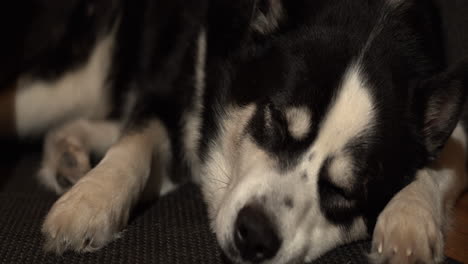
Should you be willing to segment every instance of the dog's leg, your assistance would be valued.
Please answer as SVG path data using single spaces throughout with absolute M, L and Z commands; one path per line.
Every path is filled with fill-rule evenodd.
M 376 263 L 396 263 L 400 264 L 411 263 L 440 263 L 443 259 L 444 237 L 451 210 L 456 200 L 467 185 L 467 180 L 465 172 L 466 146 L 465 134 L 460 124 L 455 130 L 437 161 L 430 167 L 419 171 L 415 180 L 396 195 L 389 203 L 379 217 L 374 232 L 371 259 Z
M 68 250 L 83 251 L 90 251 L 98 249 L 117 236 L 117 232 L 126 224 L 131 207 L 139 198 L 147 182 L 151 167 L 152 155 L 155 147 L 167 140 L 167 132 L 160 122 L 154 121 L 142 129 L 131 131 L 119 139 L 108 151 L 100 163 L 80 180 L 55 203 L 47 216 L 42 228 L 42 231 L 46 238 L 46 249 L 58 253 Z
M 40 181 L 48 188 L 58 194 L 62 194 L 86 174 L 91 168 L 90 157 L 92 153 L 98 157 L 103 157 L 105 153 L 120 135 L 120 123 L 111 121 L 100 121 L 81 119 L 70 122 L 47 133 L 45 139 L 42 162 L 38 175 Z

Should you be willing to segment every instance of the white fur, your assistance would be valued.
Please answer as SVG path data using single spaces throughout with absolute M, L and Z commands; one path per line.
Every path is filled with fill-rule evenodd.
M 340 156 L 335 156 L 331 163 L 329 167 L 329 175 L 331 180 L 336 184 L 344 188 L 348 188 L 352 187 L 354 183 L 353 181 L 354 177 L 353 176 L 353 171 L 349 168 L 353 168 L 352 159 L 350 156 L 344 155 L 338 155 Z
M 199 36 L 197 44 L 197 55 L 195 67 L 195 94 L 193 100 L 193 107 L 189 112 L 185 114 L 185 118 L 183 136 L 186 160 L 188 161 L 192 170 L 192 174 L 197 182 L 199 181 L 198 177 L 200 174 L 199 168 L 200 160 L 197 152 L 201 135 L 200 134 L 202 119 L 201 115 L 203 110 L 203 99 L 205 87 L 205 70 L 207 46 L 206 32 L 202 31 Z
M 349 161 L 342 150 L 352 139 L 363 133 L 371 133 L 375 114 L 372 100 L 358 66 L 353 64 L 347 71 L 339 88 L 339 92 L 332 103 L 320 128 L 315 142 L 307 153 L 315 152 L 314 158 L 310 162 L 306 154 L 296 167 L 287 171 L 281 171 L 277 160 L 258 146 L 245 132 L 245 128 L 256 109 L 254 104 L 243 108 L 231 107 L 221 116 L 222 130 L 210 146 L 208 159 L 203 171 L 202 188 L 207 202 L 212 226 L 222 247 L 226 249 L 233 238 L 234 224 L 238 211 L 247 204 L 264 199 L 263 207 L 276 224 L 283 240 L 283 245 L 275 258 L 267 263 L 287 263 L 298 258 L 313 259 L 336 246 L 349 241 L 365 237 L 365 226 L 362 219 L 357 219 L 348 233 L 344 233 L 339 227 L 329 222 L 320 210 L 317 181 L 319 170 L 324 160 L 330 156 L 341 156 L 331 168 L 335 178 L 344 185 L 348 184 L 346 169 Z M 301 108 L 292 108 L 285 111 L 290 133 L 297 138 L 302 138 L 310 131 L 312 114 Z M 285 205 L 286 198 L 291 199 L 295 205 L 291 208 Z M 301 178 L 304 173 L 308 174 L 308 179 Z M 268 113 L 266 122 L 268 128 Z
M 373 252 L 370 257 L 375 263 L 406 264 L 414 263 L 419 260 L 424 263 L 440 263 L 443 259 L 443 253 L 444 237 L 450 212 L 455 203 L 456 199 L 466 187 L 468 180 L 466 176 L 466 135 L 459 124 L 446 145 L 440 157 L 431 168 L 426 168 L 419 171 L 415 180 L 396 195 L 389 203 L 379 217 L 373 236 Z
M 15 100 L 16 124 L 17 133 L 21 137 L 34 136 L 42 133 L 54 126 L 76 118 L 103 118 L 110 110 L 108 90 L 106 86 L 106 80 L 108 76 L 114 40 L 114 34 L 113 33 L 99 41 L 86 64 L 72 72 L 67 73 L 58 79 L 53 81 L 33 80 L 24 75 L 18 83 L 18 88 Z
M 168 140 L 167 132 L 160 122 L 152 121 L 143 131 L 126 135 L 119 140 L 107 153 L 102 161 L 57 201 L 48 214 L 42 227 L 42 231 L 46 238 L 46 248 L 59 253 L 69 249 L 77 251 L 92 251 L 103 246 L 115 237 L 118 231 L 126 224 L 131 207 L 140 197 L 150 174 L 151 164 L 154 147 L 162 144 Z
M 354 138 L 365 132 L 367 133 L 371 132 L 372 126 L 375 122 L 375 111 L 371 96 L 361 73 L 359 65 L 353 64 L 348 70 L 344 77 L 337 97 L 326 115 L 326 118 L 320 128 L 316 143 L 313 148 L 316 153 L 323 156 L 326 155 L 337 154 Z
M 153 157 L 151 164 L 151 172 L 144 191 L 142 199 L 149 201 L 153 200 L 158 197 L 169 193 L 176 189 L 179 185 L 172 182 L 170 177 L 171 167 L 173 156 L 171 145 L 168 137 L 158 139 L 160 143 L 154 146 L 155 147 Z
M 319 171 L 325 159 L 329 157 L 334 157 L 335 159 L 330 166 L 330 177 L 335 183 L 345 187 L 349 186 L 352 176 L 349 171 L 350 160 L 343 152 L 344 147 L 353 139 L 357 136 L 363 133 L 372 133 L 372 125 L 375 121 L 375 113 L 371 97 L 357 65 L 352 65 L 348 70 L 343 79 L 339 93 L 330 108 L 323 123 L 320 128 L 315 144 L 311 148 L 311 153 L 314 153 L 314 157 L 310 162 L 310 164 L 304 163 L 304 170 L 306 170 L 314 187 L 315 197 L 311 199 L 318 204 L 317 184 Z M 328 228 L 326 225 L 320 226 L 313 223 L 317 221 L 315 216 L 311 221 L 310 225 L 316 229 L 316 235 L 313 235 L 306 245 L 309 247 L 307 255 L 307 259 L 313 259 L 318 257 L 325 252 L 338 245 L 345 243 L 346 241 L 359 239 L 365 237 L 365 226 L 363 221 L 356 221 L 350 231 L 345 237 L 340 231 L 341 236 L 333 236 L 326 239 L 319 237 L 320 234 L 331 232 L 330 229 L 337 228 L 331 224 Z M 322 214 L 319 210 L 316 215 Z
M 239 154 L 239 149 L 236 144 L 241 139 L 244 128 L 256 109 L 256 105 L 249 105 L 241 108 L 232 106 L 227 108 L 225 113 L 219 113 L 224 116 L 219 137 L 214 139 L 210 147 L 209 155 L 202 169 L 201 185 L 203 189 L 203 193 L 208 206 L 209 215 L 211 219 L 215 219 L 225 192 L 224 188 L 229 184 L 230 176 L 233 172 L 233 168 L 238 165 L 234 162 Z
M 420 260 L 424 263 L 439 263 L 443 257 L 443 246 L 442 221 L 441 194 L 435 187 L 431 179 L 431 174 L 434 173 L 439 176 L 437 172 L 433 172 L 429 170 L 421 170 L 417 175 L 416 180 L 397 194 L 386 207 L 384 211 L 380 214 L 374 233 L 373 240 L 373 249 L 375 253 L 372 257 L 375 263 L 381 263 L 386 259 L 390 259 L 389 263 L 396 264 L 415 263 Z M 434 255 L 432 255 L 432 250 L 434 250 Z
M 460 124 L 458 124 L 451 136 L 451 140 L 448 144 L 452 144 L 451 141 L 458 145 L 464 150 L 467 150 L 468 146 L 467 145 L 467 139 L 466 134 L 464 130 Z M 451 188 L 456 184 L 458 178 L 444 177 L 437 177 L 433 179 L 436 180 L 439 187 L 443 193 L 450 193 Z M 450 160 L 457 160 L 461 158 L 455 153 L 451 153 Z M 450 173 L 456 168 L 445 168 L 444 173 Z M 460 177 L 459 181 L 460 180 L 464 181 L 462 180 L 468 181 L 465 177 Z M 465 184 L 461 184 L 461 187 L 466 186 L 466 181 Z M 435 164 L 440 167 L 443 164 Z
M 286 109 L 285 113 L 288 124 L 288 130 L 291 136 L 299 140 L 304 138 L 310 132 L 311 126 L 311 116 L 310 112 L 307 108 L 303 107 L 293 107 Z
M 210 222 L 221 246 L 226 252 L 234 232 L 234 224 L 239 210 L 247 204 L 264 199 L 262 203 L 268 216 L 273 218 L 283 241 L 283 245 L 275 258 L 266 263 L 285 263 L 302 259 L 307 261 L 312 260 L 338 245 L 366 237 L 364 220 L 358 217 L 347 234 L 338 226 L 328 221 L 320 209 L 317 181 L 320 168 L 326 158 L 336 157 L 330 168 L 331 179 L 344 186 L 350 185 L 348 168 L 351 161 L 343 151 L 344 147 L 357 136 L 364 134 L 371 135 L 376 121 L 374 105 L 359 64 L 359 59 L 346 70 L 336 96 L 319 128 L 316 140 L 296 167 L 285 172 L 279 169 L 277 160 L 257 145 L 245 132 L 245 128 L 257 109 L 256 105 L 238 106 L 228 106 L 218 112 L 221 121 L 219 134 L 210 142 L 206 163 L 202 165 L 200 181 L 208 208 Z M 97 249 L 113 238 L 127 220 L 130 208 L 140 196 L 145 188 L 152 190 L 153 184 L 161 184 L 160 189 L 163 193 L 171 191 L 176 187 L 167 176 L 167 165 L 171 157 L 167 131 L 157 120 L 142 132 L 124 136 L 109 151 L 99 165 L 80 180 L 72 189 L 59 199 L 46 218 L 42 231 L 46 236 L 48 248 L 58 252 L 68 249 L 87 251 Z M 397 196 L 379 219 L 378 227 L 373 239 L 378 251 L 394 253 L 411 251 L 415 255 L 419 252 L 411 239 L 403 240 L 390 231 L 409 218 L 413 224 L 428 220 L 425 228 L 412 228 L 415 238 L 438 246 L 433 237 L 439 238 L 439 232 L 432 232 L 445 220 L 436 218 L 443 212 L 443 202 L 451 199 L 448 194 L 462 181 L 436 180 L 438 176 L 453 180 L 453 170 L 439 168 L 423 170 L 419 173 L 416 181 Z M 206 36 L 203 31 L 199 37 L 195 74 L 196 88 L 193 109 L 184 116 L 184 141 L 186 157 L 197 176 L 199 160 L 198 153 L 205 81 Z M 286 109 L 289 133 L 295 138 L 301 139 L 310 132 L 312 116 L 307 110 L 300 108 Z M 282 17 L 280 1 L 273 1 L 272 14 L 262 14 L 254 26 L 258 32 L 267 33 L 275 28 Z M 69 94 L 79 71 L 64 78 L 62 88 Z M 86 75 L 87 65 L 80 78 L 88 77 L 95 88 L 101 79 Z M 21 131 L 39 131 L 44 128 L 37 126 L 21 127 Z M 290 198 L 294 204 L 293 209 L 283 205 L 286 197 Z M 81 111 L 78 100 L 66 103 Z M 98 88 L 93 90 L 82 98 L 96 96 Z M 22 103 L 22 109 L 32 100 L 28 95 Z M 363 54 L 372 43 L 372 36 L 363 48 Z M 23 114 L 22 120 L 32 119 L 32 114 Z M 54 120 L 58 118 L 58 106 L 54 111 Z M 409 202 L 418 199 L 418 206 L 414 206 Z M 150 177 L 151 169 L 159 178 Z M 314 153 L 314 159 L 307 159 L 310 153 Z M 308 176 L 305 180 L 301 177 L 305 172 Z M 382 237 L 386 239 L 385 248 Z M 379 34 L 377 29 L 372 35 Z
M 58 194 L 61 194 L 67 190 L 58 183 L 57 177 L 59 173 L 69 181 L 74 184 L 91 169 L 90 158 L 91 153 L 99 156 L 103 156 L 113 143 L 117 140 L 120 135 L 120 124 L 112 121 L 94 121 L 81 119 L 65 123 L 65 124 L 50 131 L 46 134 L 42 161 L 38 176 L 40 181 L 44 186 Z M 76 166 L 69 168 L 62 162 L 62 158 L 65 152 L 73 158 L 76 162 Z

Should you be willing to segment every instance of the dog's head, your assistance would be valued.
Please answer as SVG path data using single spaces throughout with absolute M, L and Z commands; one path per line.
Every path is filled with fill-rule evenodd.
M 225 69 L 219 69 L 221 78 L 219 90 L 225 89 L 222 98 L 211 106 L 216 110 L 217 129 L 207 148 L 203 172 L 203 192 L 207 202 L 212 227 L 224 252 L 235 261 L 245 263 L 286 263 L 313 259 L 338 245 L 365 237 L 372 227 L 378 214 L 393 195 L 412 179 L 415 172 L 435 157 L 457 123 L 464 102 L 467 64 L 441 73 L 427 61 L 428 54 L 413 49 L 419 47 L 408 34 L 408 40 L 393 38 L 396 28 L 374 30 L 374 25 L 368 25 L 368 33 L 328 30 L 310 27 L 276 39 L 239 59 L 229 62 Z

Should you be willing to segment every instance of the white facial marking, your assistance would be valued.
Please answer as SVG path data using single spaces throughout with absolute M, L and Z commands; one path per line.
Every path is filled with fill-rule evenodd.
M 309 163 L 309 155 L 305 155 L 302 170 L 306 169 L 310 179 L 309 182 L 314 183 L 314 188 L 310 187 L 308 191 L 308 199 L 317 201 L 319 196 L 317 184 L 319 171 L 325 159 L 329 157 L 335 157 L 329 168 L 329 175 L 339 184 L 346 186 L 351 182 L 350 167 L 352 160 L 342 151 L 350 141 L 364 132 L 371 131 L 375 116 L 374 108 L 371 97 L 362 78 L 358 65 L 352 65 L 347 71 L 344 77 L 335 100 L 331 105 L 325 118 L 319 129 L 319 133 L 310 153 L 314 153 L 312 158 Z M 347 235 L 343 237 L 343 231 L 335 225 L 330 223 L 320 211 L 318 203 L 314 202 L 316 209 L 311 211 L 316 213 L 310 215 L 308 218 L 311 236 L 305 246 L 309 247 L 305 259 L 310 260 L 315 259 L 327 251 L 335 247 L 344 243 L 348 240 L 362 238 L 366 235 L 364 222 L 361 218 L 355 221 Z
M 239 154 L 239 146 L 237 145 L 240 141 L 244 130 L 256 109 L 256 105 L 250 105 L 243 107 L 236 107 L 232 106 L 228 107 L 225 113 L 221 113 L 222 117 L 221 126 L 218 138 L 213 140 L 213 143 L 211 144 L 207 160 L 202 169 L 202 182 L 203 193 L 207 202 L 210 219 L 214 219 L 217 213 L 219 206 L 223 201 L 223 196 L 226 191 L 227 184 L 234 173 L 234 169 L 239 165 L 237 161 Z
M 287 109 L 285 113 L 288 124 L 288 130 L 291 136 L 296 139 L 300 140 L 304 138 L 310 132 L 311 126 L 311 116 L 310 112 L 307 108 L 303 107 L 297 108 L 299 107 L 293 107 L 288 109 Z
M 339 155 L 341 156 L 336 156 L 332 161 L 328 169 L 329 171 L 329 176 L 333 182 L 334 182 L 340 186 L 345 187 L 351 186 L 353 184 L 352 177 L 352 166 L 353 166 L 351 158 L 347 156 Z
M 238 164 L 241 166 L 231 168 L 231 174 L 230 191 L 224 199 L 222 206 L 218 206 L 218 209 L 215 221 L 216 229 L 218 238 L 221 239 L 231 236 L 233 231 L 233 228 L 226 228 L 227 225 L 233 227 L 239 210 L 254 198 L 259 198 L 261 193 L 268 187 L 268 181 L 265 180 L 272 175 L 271 174 L 272 170 L 270 168 L 272 164 L 269 161 L 268 155 L 249 140 L 247 140 L 237 148 L 239 149 L 236 152 L 240 153 Z M 254 175 L 258 177 L 248 177 Z
M 78 117 L 95 119 L 104 117 L 110 109 L 108 92 L 106 86 L 106 82 L 109 71 L 115 34 L 112 33 L 107 36 L 98 42 L 87 63 L 82 67 L 72 72 L 68 72 L 58 79 L 54 81 L 49 82 L 38 80 L 30 80 L 25 75 L 18 83 L 18 89 L 15 101 L 15 105 L 17 130 L 20 137 L 31 136 L 43 133 L 52 126 L 59 124 L 67 120 L 73 119 Z
M 320 128 L 316 143 L 313 148 L 317 154 L 326 155 L 334 154 L 340 151 L 354 138 L 358 136 L 362 133 L 371 129 L 374 121 L 375 114 L 371 96 L 365 87 L 366 85 L 361 75 L 359 66 L 353 65 L 348 70 L 341 85 L 341 87 L 335 101 L 330 108 Z
M 253 105 L 244 108 L 232 107 L 223 116 L 221 131 L 211 146 L 208 158 L 203 170 L 202 187 L 209 209 L 211 223 L 220 244 L 226 252 L 234 232 L 234 224 L 240 209 L 248 203 L 259 201 L 277 226 L 284 244 L 271 263 L 289 263 L 293 258 L 315 259 L 327 251 L 350 240 L 365 237 L 365 225 L 363 219 L 356 219 L 347 232 L 343 231 L 341 227 L 329 221 L 320 209 L 317 181 L 319 170 L 324 160 L 329 156 L 336 157 L 330 169 L 339 184 L 350 184 L 349 170 L 352 160 L 343 150 L 351 140 L 365 132 L 371 131 L 375 115 L 372 101 L 357 65 L 353 65 L 349 68 L 344 77 L 335 99 L 331 104 L 322 124 L 314 144 L 296 167 L 288 171 L 279 171 L 276 159 L 260 147 L 243 131 L 257 108 Z M 295 138 L 302 138 L 310 132 L 312 115 L 308 110 L 303 108 L 284 109 L 289 131 Z M 294 208 L 284 207 L 284 197 L 290 197 L 294 202 Z M 270 116 L 267 111 L 265 120 L 268 126 Z M 303 174 L 308 176 L 305 182 Z M 313 158 L 309 158 L 313 152 Z

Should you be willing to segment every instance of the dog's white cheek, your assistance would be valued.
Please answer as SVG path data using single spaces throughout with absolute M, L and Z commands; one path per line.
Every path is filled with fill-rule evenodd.
M 201 186 L 203 195 L 208 208 L 208 215 L 210 220 L 213 221 L 216 217 L 218 209 L 219 208 L 224 196 L 227 191 L 227 177 L 226 173 L 230 170 L 230 166 L 229 166 L 222 153 L 218 150 L 213 150 L 210 154 L 208 159 L 201 172 L 202 175 L 201 180 Z
M 237 219 L 239 211 L 245 206 L 253 202 L 258 201 L 263 193 L 265 193 L 265 187 L 262 183 L 265 179 L 259 174 L 260 178 L 250 177 L 242 181 L 235 187 L 231 191 L 226 193 L 224 197 L 221 206 L 217 212 L 216 218 L 214 222 L 214 229 L 216 233 L 218 241 L 224 249 L 231 243 L 231 246 L 234 241 L 235 223 Z
M 256 108 L 255 104 L 244 107 L 227 107 L 226 111 L 219 116 L 220 130 L 217 137 L 213 139 L 208 149 L 206 162 L 201 167 L 201 172 L 200 183 L 205 200 L 208 206 L 208 210 L 210 219 L 215 219 L 219 209 L 222 205 L 224 199 L 229 195 L 231 182 L 237 181 L 240 176 L 237 167 L 239 163 L 237 160 L 240 152 L 239 147 L 243 139 L 242 134 L 246 125 L 251 118 Z
M 209 174 L 205 173 L 206 179 L 203 180 L 204 193 L 208 204 L 212 228 L 216 235 L 219 243 L 223 249 L 227 250 L 227 248 L 233 241 L 234 228 L 238 212 L 245 206 L 251 203 L 258 202 L 263 194 L 267 193 L 270 186 L 269 178 L 276 173 L 270 171 L 268 157 L 264 151 L 260 149 L 247 138 L 243 138 L 242 142 L 239 141 L 238 148 L 235 150 L 237 159 L 230 161 L 226 159 L 227 155 L 219 151 L 212 151 L 207 165 L 210 170 Z
M 362 218 L 357 218 L 349 229 L 345 229 L 329 221 L 325 216 L 320 208 L 320 200 L 316 183 L 317 179 L 317 175 L 309 171 L 307 179 L 302 176 L 306 168 L 310 166 L 309 155 L 305 155 L 304 160 L 296 172 L 285 176 L 289 180 L 289 184 L 282 184 L 282 186 L 290 186 L 291 189 L 283 188 L 285 193 L 293 193 L 295 207 L 284 213 L 281 217 L 285 223 L 282 228 L 287 244 L 283 254 L 292 257 L 301 257 L 308 262 L 313 260 L 339 245 L 366 237 L 366 227 Z M 292 180 L 297 178 L 297 182 Z M 313 171 L 318 171 L 314 168 Z

